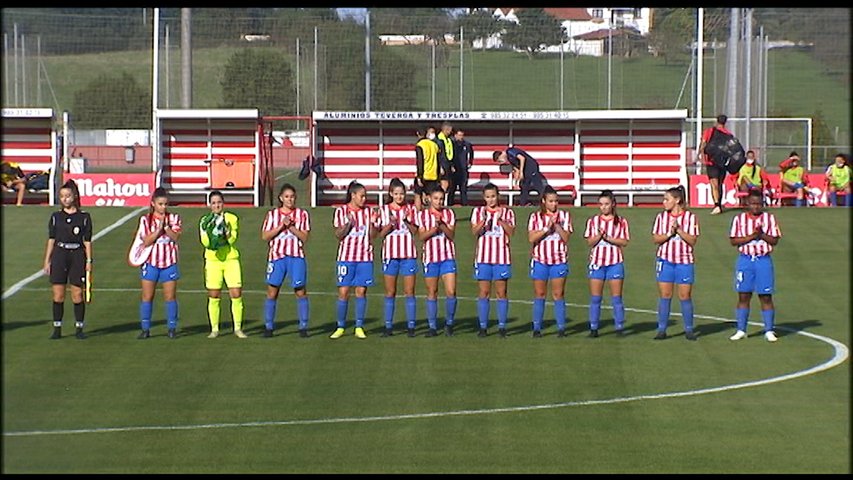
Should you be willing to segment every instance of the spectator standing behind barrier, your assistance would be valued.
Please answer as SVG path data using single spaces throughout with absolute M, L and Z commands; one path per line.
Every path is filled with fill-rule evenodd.
M 177 281 L 181 278 L 178 266 L 178 241 L 182 232 L 182 224 L 180 216 L 175 213 L 168 213 L 167 208 L 169 199 L 167 191 L 162 187 L 157 187 L 152 195 L 149 213 L 140 218 L 139 227 L 143 237 L 143 246 L 154 245 L 147 260 L 140 268 L 141 287 L 140 320 L 142 330 L 137 339 L 149 339 L 154 295 L 157 284 L 161 283 L 167 316 L 167 334 L 170 339 L 177 338 L 178 304 L 176 299 Z
M 795 192 L 796 196 L 795 207 L 801 207 L 805 205 L 806 188 L 808 187 L 808 176 L 800 163 L 800 157 L 796 151 L 792 151 L 787 159 L 780 163 L 780 185 L 782 192 Z
M 513 175 L 517 180 L 521 191 L 518 206 L 526 206 L 530 204 L 529 195 L 532 190 L 536 190 L 541 197 L 546 181 L 540 170 L 539 165 L 537 160 L 522 149 L 514 147 L 510 147 L 504 151 L 493 151 L 493 161 L 500 164 L 508 164 L 512 166 L 513 170 Z
M 437 312 L 438 308 L 437 297 L 439 277 L 442 281 L 445 289 L 445 330 L 447 335 L 452 335 L 457 303 L 456 292 L 456 274 L 455 245 L 454 241 L 456 219 L 453 210 L 445 207 L 445 191 L 437 184 L 430 193 L 429 207 L 419 212 L 418 221 L 419 237 L 423 242 L 423 254 L 422 261 L 427 295 L 426 302 L 427 319 L 429 328 L 426 337 L 433 337 L 437 335 Z
M 726 115 L 718 115 L 715 125 L 704 130 L 697 151 L 697 160 L 702 161 L 705 165 L 711 191 L 712 199 L 714 203 L 714 207 L 710 213 L 714 215 L 722 213 L 722 190 L 727 172 L 724 166 L 716 164 L 710 156 L 703 151 L 713 135 L 715 129 L 727 135 L 733 135 L 730 131 L 726 129 L 725 125 L 728 119 Z
M 225 203 L 222 191 L 212 190 L 208 196 L 209 213 L 200 218 L 199 227 L 200 242 L 204 248 L 204 267 L 205 287 L 208 291 L 208 317 L 211 327 L 211 331 L 207 338 L 215 338 L 219 336 L 221 290 L 224 283 L 229 292 L 234 335 L 239 338 L 248 338 L 242 330 L 243 313 L 242 284 L 242 271 L 239 251 L 236 244 L 239 233 L 239 219 L 236 214 L 224 210 Z
M 389 189 L 390 201 L 380 208 L 380 228 L 378 235 L 383 238 L 382 247 L 382 265 L 385 289 L 384 306 L 385 329 L 382 337 L 393 336 L 393 321 L 395 308 L 398 276 L 403 276 L 403 291 L 405 298 L 405 311 L 408 337 L 415 337 L 416 305 L 415 288 L 417 269 L 417 253 L 415 243 L 415 236 L 418 230 L 416 217 L 418 212 L 415 207 L 407 202 L 405 184 L 396 177 L 390 180 Z
M 772 298 L 775 288 L 774 267 L 770 254 L 778 243 L 782 234 L 775 216 L 771 213 L 765 211 L 761 195 L 755 191 L 751 191 L 747 198 L 747 211 L 734 217 L 730 232 L 730 242 L 740 253 L 736 261 L 734 276 L 734 288 L 738 295 L 736 314 L 737 332 L 729 338 L 734 341 L 748 337 L 746 331 L 753 292 L 758 294 L 763 322 L 765 339 L 769 342 L 778 341 L 774 332 L 775 310 Z
M 827 187 L 829 194 L 830 206 L 837 206 L 837 192 L 842 191 L 846 193 L 845 198 L 845 206 L 849 207 L 853 205 L 853 195 L 851 195 L 851 168 L 848 163 L 847 156 L 842 153 L 836 154 L 834 163 L 828 167 L 826 171 Z
M 59 190 L 59 201 L 62 208 L 51 215 L 48 225 L 48 233 L 43 270 L 48 277 L 52 287 L 53 332 L 50 339 L 61 339 L 61 328 L 63 319 L 66 290 L 66 284 L 70 284 L 76 331 L 75 335 L 77 339 L 85 339 L 84 329 L 85 309 L 84 294 L 87 278 L 87 272 L 91 272 L 93 263 L 92 248 L 92 221 L 90 215 L 80 209 L 80 198 L 76 183 L 70 179 Z
M 697 340 L 694 330 L 694 307 L 692 299 L 692 286 L 694 282 L 694 255 L 693 250 L 699 235 L 699 224 L 696 215 L 687 210 L 685 187 L 679 186 L 668 189 L 664 194 L 662 211 L 655 218 L 652 230 L 652 240 L 657 245 L 656 258 L 656 277 L 659 293 L 657 316 L 658 324 L 655 340 L 667 339 L 667 331 L 674 285 L 678 285 L 678 293 L 684 325 L 685 339 L 692 341 Z
M 770 187 L 770 182 L 764 170 L 757 164 L 754 151 L 750 150 L 746 154 L 746 162 L 739 170 L 736 183 L 738 191 L 743 192 L 747 192 L 754 189 L 761 191 L 763 195 Z M 745 204 L 745 199 L 740 203 Z
M 590 337 L 595 338 L 599 336 L 599 324 L 603 290 L 605 281 L 609 282 L 615 327 L 617 335 L 624 335 L 625 310 L 622 298 L 622 290 L 625 274 L 622 249 L 627 245 L 630 239 L 627 219 L 617 215 L 615 195 L 609 190 L 603 190 L 599 196 L 599 214 L 588 218 L 584 235 L 590 248 L 588 272 L 590 292 L 591 296 L 589 310 Z
M 378 233 L 379 213 L 366 206 L 366 189 L 362 184 L 352 181 L 348 187 L 344 205 L 339 206 L 334 213 L 333 224 L 335 234 L 339 241 L 336 269 L 338 291 L 337 310 L 337 328 L 329 338 L 338 339 L 344 334 L 349 298 L 350 288 L 355 287 L 355 336 L 360 339 L 365 339 L 364 324 L 367 306 L 367 288 L 373 285 L 373 248 L 372 241 Z
M 261 232 L 262 239 L 268 243 L 268 258 L 266 272 L 267 289 L 264 307 L 265 338 L 273 337 L 277 305 L 280 289 L 286 277 L 290 275 L 290 285 L 296 298 L 296 305 L 298 324 L 298 333 L 301 338 L 308 338 L 309 302 L 307 291 L 307 266 L 305 258 L 304 246 L 308 239 L 311 229 L 309 212 L 296 206 L 297 195 L 295 187 L 288 182 L 281 186 L 278 198 L 279 206 L 266 214 Z
M 455 201 L 455 193 L 458 188 L 460 195 L 460 205 L 467 206 L 468 202 L 467 195 L 469 171 L 474 161 L 474 146 L 466 139 L 464 130 L 458 129 L 453 133 L 453 147 L 454 147 L 452 183 L 449 195 L 448 205 L 454 205 Z
M 528 240 L 531 244 L 530 277 L 533 281 L 534 295 L 532 316 L 534 337 L 540 337 L 544 315 L 547 285 L 550 281 L 556 323 L 559 337 L 565 337 L 566 319 L 564 294 L 566 277 L 570 273 L 567 254 L 569 238 L 573 231 L 570 213 L 566 210 L 558 210 L 558 193 L 550 186 L 546 186 L 541 197 L 540 209 L 530 214 L 528 225 Z
M 429 126 L 418 132 L 418 140 L 415 145 L 416 165 L 416 174 L 414 188 L 414 204 L 418 211 L 424 209 L 425 199 L 429 194 L 433 187 L 439 184 L 439 168 L 438 157 L 440 148 L 438 143 L 435 140 L 435 127 Z
M 438 157 L 440 170 L 439 177 L 441 187 L 446 192 L 450 192 L 450 182 L 454 174 L 454 148 L 451 134 L 453 129 L 452 125 L 448 120 L 441 123 L 440 129 L 436 137 L 436 141 L 439 146 L 439 152 Z
M 515 215 L 512 209 L 499 204 L 499 191 L 496 185 L 489 183 L 483 189 L 484 206 L 474 208 L 471 215 L 471 230 L 476 240 L 474 255 L 474 278 L 478 283 L 479 291 L 477 305 L 479 324 L 479 337 L 487 337 L 491 291 L 493 283 L 495 288 L 499 336 L 504 339 L 507 335 L 508 308 L 509 304 L 507 296 L 508 282 L 512 276 L 510 241 L 516 226 Z
M 17 163 L 3 161 L 0 165 L 0 180 L 5 187 L 11 189 L 15 190 L 17 195 L 16 200 L 16 206 L 22 206 L 23 200 L 27 186 L 27 182 L 26 177 L 20 168 Z

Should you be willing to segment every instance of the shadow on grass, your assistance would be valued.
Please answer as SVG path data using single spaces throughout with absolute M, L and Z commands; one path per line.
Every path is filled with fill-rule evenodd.
M 2 325 L 2 331 L 9 331 L 16 330 L 22 328 L 36 327 L 40 327 L 44 326 L 45 328 L 52 327 L 52 320 L 35 320 L 31 321 L 20 321 L 4 322 Z M 73 327 L 73 321 L 72 324 Z
M 822 326 L 824 324 L 819 320 L 804 320 L 796 322 L 785 322 L 781 323 L 777 322 L 775 332 L 778 337 L 782 337 L 796 334 L 798 332 L 806 330 L 810 328 Z

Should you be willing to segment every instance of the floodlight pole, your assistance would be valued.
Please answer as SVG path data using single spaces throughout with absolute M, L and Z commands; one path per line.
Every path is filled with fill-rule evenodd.
M 703 64 L 704 42 L 704 8 L 698 8 L 697 17 L 697 57 L 696 80 L 696 111 L 694 112 L 695 118 L 695 143 L 697 151 L 695 157 L 696 159 L 701 152 L 698 152 L 698 148 L 701 143 L 702 129 L 702 123 L 701 123 L 703 107 Z M 696 175 L 701 174 L 701 162 L 695 161 Z
M 159 75 L 158 71 L 159 55 L 159 8 L 154 8 L 153 24 L 153 59 L 152 68 L 153 72 L 152 97 L 152 129 L 150 141 L 152 145 L 152 171 L 158 172 L 159 168 L 159 154 L 160 150 L 158 137 L 159 137 L 157 117 L 158 105 L 158 97 L 159 93 L 158 89 Z M 159 178 L 155 178 L 155 184 L 159 186 Z
M 365 15 L 365 111 L 371 111 L 370 90 L 371 74 L 370 70 L 371 66 L 370 57 L 370 11 L 367 7 Z

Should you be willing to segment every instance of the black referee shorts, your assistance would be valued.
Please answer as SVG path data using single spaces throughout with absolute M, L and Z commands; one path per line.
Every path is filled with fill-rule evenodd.
M 86 275 L 85 266 L 86 261 L 85 252 L 83 247 L 71 250 L 55 246 L 51 257 L 50 284 L 69 284 L 80 287 L 85 286 L 85 279 Z

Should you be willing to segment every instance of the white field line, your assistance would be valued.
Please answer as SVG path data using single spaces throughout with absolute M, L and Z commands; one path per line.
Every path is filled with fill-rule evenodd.
M 4 432 L 3 437 L 28 437 L 44 435 L 60 435 L 168 430 L 172 431 L 214 429 L 313 425 L 408 420 L 442 417 L 520 412 L 561 408 L 602 405 L 701 395 L 754 387 L 776 383 L 818 373 L 834 367 L 846 361 L 849 355 L 849 348 L 842 343 L 830 338 L 803 331 L 799 331 L 782 327 L 777 328 L 827 343 L 833 347 L 834 355 L 828 360 L 809 368 L 791 373 L 759 380 L 707 388 L 674 392 L 590 400 L 573 401 L 545 404 L 470 410 L 454 410 L 448 411 L 361 417 L 338 417 L 298 420 L 264 421 L 178 425 L 157 425 L 77 429 Z M 698 318 L 726 322 L 733 322 L 728 319 L 706 315 L 694 314 Z M 655 311 L 631 308 L 626 310 L 642 313 L 656 314 Z M 137 289 L 99 289 L 103 291 L 129 292 Z M 206 290 L 182 290 L 182 293 L 193 293 L 206 294 Z M 330 292 L 313 292 L 308 295 L 338 295 Z M 510 302 L 531 304 L 533 301 L 510 300 Z M 588 305 L 567 303 L 569 306 L 583 307 Z M 266 293 L 258 290 L 243 291 L 249 293 Z M 470 297 L 457 297 L 463 300 L 476 300 Z M 748 322 L 754 325 L 762 326 L 757 322 Z M 377 296 L 384 294 L 369 294 Z
M 93 236 L 92 240 L 93 242 L 97 240 L 113 230 L 119 227 L 135 216 L 140 212 L 148 208 L 149 207 L 141 207 L 133 211 L 97 233 Z M 2 300 L 5 300 L 13 295 L 18 291 L 28 284 L 44 274 L 43 270 L 39 270 L 11 286 L 8 290 L 4 291 L 2 296 Z

